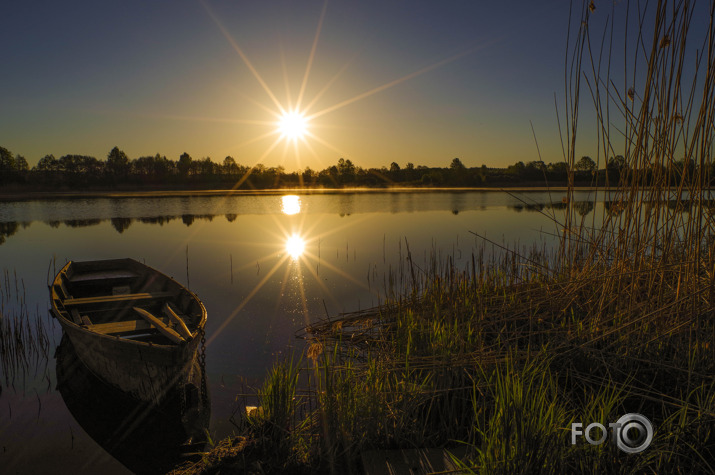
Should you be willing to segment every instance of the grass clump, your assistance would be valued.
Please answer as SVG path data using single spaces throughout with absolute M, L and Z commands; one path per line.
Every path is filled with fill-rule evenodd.
M 303 434 L 303 422 L 298 418 L 296 391 L 299 373 L 300 361 L 289 358 L 275 364 L 266 377 L 262 386 L 258 392 L 258 406 L 248 406 L 233 420 L 239 435 L 222 440 L 197 463 L 190 463 L 176 468 L 172 473 L 176 475 L 243 473 L 255 474 L 272 473 L 310 473 L 311 462 L 305 458 L 305 452 L 297 449 L 300 443 L 299 434 Z

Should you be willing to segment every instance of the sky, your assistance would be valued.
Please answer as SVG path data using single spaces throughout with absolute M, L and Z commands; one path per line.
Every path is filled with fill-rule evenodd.
M 546 163 L 563 160 L 555 101 L 563 108 L 565 59 L 570 3 L 564 0 L 526 1 L 402 1 L 293 0 L 247 1 L 229 0 L 85 1 L 59 2 L 41 0 L 30 2 L 5 2 L 0 9 L 3 25 L 0 31 L 0 145 L 26 158 L 32 167 L 44 155 L 82 154 L 104 159 L 115 145 L 132 158 L 160 153 L 175 161 L 184 151 L 196 159 L 208 157 L 219 163 L 228 155 L 243 165 L 283 166 L 288 170 L 329 167 L 343 157 L 362 167 L 388 166 L 392 163 L 447 167 L 455 156 L 468 166 L 502 167 L 515 162 L 543 159 Z M 294 140 L 277 132 L 282 111 L 297 110 L 307 118 L 306 135 Z M 597 153 L 585 143 L 582 154 Z

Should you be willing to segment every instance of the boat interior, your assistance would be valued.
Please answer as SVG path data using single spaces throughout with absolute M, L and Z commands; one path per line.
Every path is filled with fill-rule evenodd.
M 69 263 L 57 276 L 53 284 L 52 292 L 56 307 L 63 317 L 93 332 L 122 338 L 159 344 L 177 344 L 195 337 L 202 318 L 202 306 L 192 294 L 174 281 L 130 259 L 125 260 Z

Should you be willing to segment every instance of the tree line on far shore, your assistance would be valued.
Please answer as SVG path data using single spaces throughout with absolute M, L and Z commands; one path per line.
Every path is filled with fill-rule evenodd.
M 349 159 L 340 158 L 337 163 L 322 170 L 314 170 L 309 167 L 299 171 L 287 172 L 282 166 L 270 167 L 258 164 L 251 167 L 237 163 L 233 157 L 227 156 L 220 164 L 208 158 L 194 159 L 184 152 L 176 162 L 159 154 L 131 159 L 117 147 L 112 148 L 105 160 L 83 155 L 66 155 L 59 158 L 47 154 L 32 168 L 22 155 L 15 155 L 5 147 L 0 147 L 0 185 L 15 184 L 15 187 L 33 189 L 140 188 L 211 188 L 264 189 L 294 187 L 321 187 L 326 188 L 407 186 L 452 187 L 526 186 L 567 185 L 571 179 L 575 185 L 590 186 L 614 186 L 637 173 L 645 173 L 650 181 L 675 185 L 684 181 L 703 180 L 708 186 L 715 174 L 712 164 L 707 170 L 700 170 L 691 159 L 678 161 L 669 170 L 663 167 L 646 170 L 631 170 L 622 155 L 612 156 L 600 170 L 595 161 L 586 155 L 577 160 L 572 169 L 563 161 L 548 163 L 541 161 L 518 162 L 505 168 L 467 167 L 456 157 L 445 168 L 417 166 L 408 161 L 403 168 L 395 161 L 389 167 L 365 168 L 357 166 Z

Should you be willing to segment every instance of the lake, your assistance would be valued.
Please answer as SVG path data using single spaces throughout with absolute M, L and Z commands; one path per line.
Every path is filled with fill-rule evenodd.
M 409 256 L 418 269 L 425 268 L 433 257 L 444 262 L 451 259 L 458 268 L 470 265 L 473 252 L 499 253 L 501 243 L 516 247 L 553 247 L 559 227 L 548 215 L 563 219 L 562 192 L 437 191 L 421 192 L 385 192 L 252 194 L 228 196 L 131 197 L 0 202 L 0 304 L 7 322 L 25 306 L 29 313 L 32 332 L 41 326 L 49 341 L 49 354 L 0 377 L 0 465 L 5 473 L 47 473 L 61 467 L 64 473 L 127 473 L 127 469 L 101 448 L 72 416 L 58 390 L 53 354 L 61 338 L 61 327 L 49 317 L 47 283 L 67 261 L 133 257 L 178 280 L 199 296 L 209 312 L 206 328 L 206 372 L 212 404 L 211 431 L 215 438 L 230 435 L 232 427 L 228 420 L 236 406 L 236 395 L 259 385 L 264 374 L 280 356 L 304 349 L 295 332 L 317 319 L 376 306 L 389 290 L 405 289 L 408 281 L 399 279 Z M 587 221 L 605 211 L 602 193 L 585 192 L 576 192 L 577 210 Z

